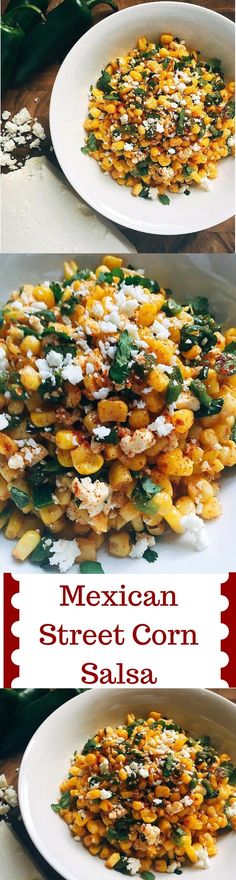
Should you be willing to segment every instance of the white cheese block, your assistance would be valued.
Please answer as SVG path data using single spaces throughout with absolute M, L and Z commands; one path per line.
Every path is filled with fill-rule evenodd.
M 9 828 L 3 820 L 0 824 L 0 841 L 1 863 L 1 880 L 43 880 L 42 874 L 38 870 L 14 835 L 10 828 Z
M 56 253 L 69 251 L 73 253 L 105 252 L 134 253 L 136 248 L 111 224 L 98 215 L 74 193 L 63 177 L 45 157 L 30 158 L 23 167 L 2 176 L 2 233 L 1 252 L 6 253 Z

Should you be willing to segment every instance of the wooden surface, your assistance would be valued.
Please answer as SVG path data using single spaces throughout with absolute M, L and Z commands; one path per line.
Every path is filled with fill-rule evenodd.
M 164 236 L 145 234 L 121 227 L 120 228 L 140 253 L 154 252 L 159 253 L 205 253 L 224 252 L 229 253 L 234 252 L 235 244 L 234 218 L 205 231 L 187 235 L 169 236 Z M 54 154 L 49 151 L 50 145 L 48 114 L 51 91 L 59 65 L 53 65 L 31 82 L 27 87 L 16 90 L 9 90 L 4 99 L 3 108 L 15 113 L 25 105 L 33 117 L 37 117 L 42 124 L 47 134 L 47 139 L 43 143 L 42 153 L 47 154 L 49 159 L 57 164 Z M 234 21 L 234 0 L 194 0 L 195 4 L 214 10 Z M 94 12 L 94 22 L 109 14 L 108 9 L 101 4 Z M 120 9 L 142 2 L 150 2 L 150 0 L 117 0 Z M 55 0 L 50 0 L 49 9 L 58 4 Z M 32 156 L 40 154 L 40 150 L 30 150 Z M 8 0 L 3 0 L 3 12 L 6 7 Z M 21 148 L 23 157 L 25 148 Z M 91 240 L 91 252 L 94 244 Z

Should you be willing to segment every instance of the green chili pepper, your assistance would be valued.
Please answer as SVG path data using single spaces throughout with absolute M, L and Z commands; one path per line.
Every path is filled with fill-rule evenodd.
M 21 27 L 26 34 L 36 23 L 39 16 L 45 21 L 44 11 L 46 11 L 48 4 L 48 0 L 23 0 L 13 0 L 9 4 L 4 14 L 3 19 L 12 25 Z
M 200 403 L 207 407 L 211 404 L 212 400 L 212 399 L 208 393 L 206 388 L 203 382 L 199 379 L 196 379 L 192 381 L 190 385 L 190 389 L 197 398 L 199 399 Z
M 32 3 L 27 3 L 26 0 L 12 0 L 12 1 L 1 21 L 1 89 L 3 94 L 10 85 L 16 70 L 19 58 L 22 52 L 26 33 L 34 24 L 39 17 L 44 18 L 40 7 L 40 3 L 46 5 L 48 0 L 39 0 L 39 5 L 35 5 Z
M 23 57 L 15 78 L 15 86 L 20 86 L 48 65 L 65 56 L 72 46 L 93 24 L 92 9 L 100 3 L 100 0 L 64 0 L 47 16 L 46 23 L 41 22 L 37 24 L 26 38 Z M 106 5 L 110 6 L 112 10 L 117 11 L 117 4 L 111 0 L 105 0 Z
M 1 67 L 2 71 L 1 80 L 1 89 L 3 94 L 7 88 L 8 88 L 12 80 L 17 64 L 19 56 L 24 44 L 25 36 L 23 29 L 17 26 L 11 26 L 5 21 L 3 19 L 0 26 L 1 30 Z
M 11 16 L 12 24 L 17 25 L 23 29 L 25 34 L 38 22 L 38 16 L 46 12 L 48 5 L 48 0 L 35 0 L 35 4 L 32 0 L 32 3 L 27 0 L 10 0 L 2 20 L 7 20 Z
M 25 747 L 34 733 L 44 720 L 56 709 L 64 703 L 82 691 L 75 689 L 58 689 L 51 691 L 37 690 L 34 697 L 34 692 L 31 691 L 31 699 L 28 703 L 23 691 L 22 698 L 19 692 L 19 700 L 14 717 L 14 723 L 11 723 L 10 714 L 8 724 L 0 740 L 0 758 L 2 759 L 19 751 Z

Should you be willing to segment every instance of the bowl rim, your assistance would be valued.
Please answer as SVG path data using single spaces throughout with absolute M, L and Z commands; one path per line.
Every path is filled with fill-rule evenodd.
M 64 59 L 57 73 L 51 93 L 49 111 L 49 123 L 52 142 L 61 169 L 69 183 L 77 194 L 101 216 L 125 229 L 130 229 L 152 235 L 168 235 L 187 234 L 189 230 L 182 226 L 170 231 L 166 222 L 162 223 L 162 217 L 157 224 L 157 221 L 150 219 L 149 223 L 145 220 L 135 218 L 135 212 L 126 221 L 125 208 L 114 207 L 116 200 L 108 195 L 102 204 L 100 197 L 96 197 L 96 186 L 88 193 L 87 186 L 83 184 L 83 175 L 79 181 L 75 170 L 70 168 L 64 160 L 63 144 L 58 128 L 58 95 L 60 100 L 60 85 L 72 57 L 75 57 L 78 51 L 78 46 L 89 45 L 90 34 L 95 32 L 98 39 L 105 29 L 109 27 L 113 16 L 108 16 L 98 22 L 74 44 Z M 180 10 L 191 17 L 191 13 L 209 20 L 209 28 L 214 18 L 222 28 L 224 24 L 224 33 L 228 32 L 229 37 L 235 33 L 235 23 L 217 11 L 203 6 L 184 2 L 177 0 L 159 0 L 158 8 L 168 11 L 170 7 L 177 14 Z M 210 225 L 204 226 L 201 218 L 204 217 L 204 209 L 197 214 L 199 218 L 190 230 L 191 234 L 209 229 L 222 223 L 234 215 L 234 205 L 228 207 L 223 199 L 218 199 L 217 218 L 212 218 Z M 137 14 L 137 10 L 150 10 L 156 13 L 157 7 L 157 0 L 152 0 L 148 4 L 144 3 L 127 7 L 115 13 L 116 17 L 115 21 L 127 18 L 132 18 Z M 86 181 L 89 175 L 85 173 L 84 177 Z M 236 174 L 233 170 L 232 177 Z
M 91 704 L 93 697 L 93 692 L 102 697 L 107 691 L 107 694 L 114 690 L 116 695 L 121 697 L 130 693 L 130 688 L 91 688 L 81 694 L 79 694 L 60 706 L 44 720 L 30 740 L 22 758 L 19 774 L 18 789 L 19 803 L 20 809 L 24 823 L 30 837 L 37 849 L 48 863 L 55 870 L 60 873 L 60 868 L 55 854 L 48 851 L 47 844 L 45 847 L 42 839 L 37 834 L 37 830 L 31 815 L 25 803 L 24 786 L 28 759 L 32 750 L 37 748 L 37 738 L 49 729 L 53 723 L 55 716 L 59 721 L 65 713 L 67 705 L 71 705 L 80 701 L 79 705 L 84 706 L 86 712 L 86 703 Z M 143 693 L 155 696 L 155 699 L 162 695 L 168 694 L 169 696 L 179 694 L 183 695 L 188 702 L 188 697 L 193 696 L 198 700 L 208 699 L 212 705 L 218 706 L 219 716 L 224 707 L 227 708 L 228 717 L 232 716 L 232 723 L 236 715 L 236 705 L 225 697 L 206 688 L 149 688 L 141 687 L 132 689 L 141 700 Z M 72 876 L 69 868 L 62 876 L 64 880 L 71 880 Z M 65 872 L 65 868 L 63 865 L 63 871 Z

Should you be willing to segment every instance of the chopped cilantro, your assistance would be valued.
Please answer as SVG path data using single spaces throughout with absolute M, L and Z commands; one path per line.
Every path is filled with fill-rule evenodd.
M 10 495 L 12 499 L 16 505 L 19 509 L 23 509 L 29 504 L 30 498 L 28 494 L 22 490 L 19 489 L 13 486 L 10 490 Z
M 178 135 L 182 135 L 185 129 L 186 125 L 188 121 L 188 117 L 187 117 L 184 109 L 182 109 L 179 114 L 177 123 L 176 127 L 176 131 Z
M 158 197 L 159 201 L 164 205 L 168 205 L 170 204 L 170 200 L 168 196 L 165 194 L 159 194 Z
M 109 372 L 109 376 L 115 384 L 124 384 L 124 383 L 128 376 L 130 371 L 130 365 L 131 351 L 134 347 L 134 343 L 132 338 L 126 329 L 120 336 L 117 346 L 114 360 Z
M 234 118 L 235 114 L 235 101 L 233 98 L 228 101 L 228 102 L 225 109 L 225 114 L 227 118 Z
M 88 269 L 83 269 L 81 270 L 77 270 L 70 278 L 63 281 L 63 288 L 67 288 L 66 287 L 71 285 L 74 281 L 79 280 L 87 280 L 89 279 L 91 275 L 91 271 Z
M 82 755 L 86 755 L 95 750 L 99 751 L 101 748 L 94 738 L 89 738 L 87 742 L 85 744 L 82 750 Z
M 164 303 L 162 306 L 162 311 L 164 311 L 166 315 L 168 315 L 172 316 L 176 315 L 181 311 L 182 307 L 182 306 L 177 303 L 172 297 L 169 297 Z
M 56 804 L 51 804 L 51 807 L 54 812 L 58 813 L 61 809 L 65 809 L 69 808 L 71 800 L 71 796 L 69 791 L 65 791 L 60 799 L 60 801 Z
M 104 573 L 104 571 L 100 563 L 95 561 L 85 561 L 80 563 L 80 572 L 85 574 L 100 573 Z
M 103 70 L 97 82 L 97 88 L 106 93 L 109 93 L 111 90 L 111 75 L 105 70 Z
M 143 556 L 143 558 L 150 563 L 154 563 L 158 557 L 158 553 L 151 548 L 149 547 L 144 551 Z
M 208 780 L 204 778 L 202 781 L 202 783 L 206 791 L 206 793 L 205 797 L 208 799 L 215 799 L 217 796 L 218 798 L 219 790 L 217 789 L 213 789 L 211 785 L 210 784 L 209 780 Z
M 153 482 L 150 478 L 145 477 L 137 480 L 136 485 L 132 492 L 132 498 L 137 509 L 149 515 L 153 515 L 157 513 L 157 509 L 156 505 L 153 500 L 157 494 L 161 491 L 161 486 Z
M 154 280 L 142 275 L 134 275 L 125 277 L 125 286 L 140 286 L 149 289 L 153 293 L 157 293 L 160 291 L 160 287 L 157 281 Z
M 50 285 L 50 289 L 51 289 L 54 295 L 56 303 L 60 302 L 61 299 L 63 294 L 63 289 L 59 283 L 53 282 Z
M 172 754 L 168 754 L 164 762 L 162 771 L 164 779 L 165 778 L 169 778 L 175 766 L 175 758 Z

